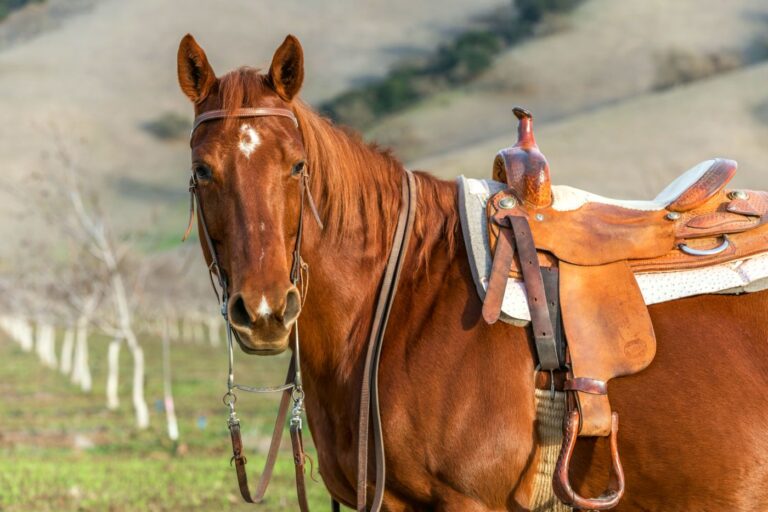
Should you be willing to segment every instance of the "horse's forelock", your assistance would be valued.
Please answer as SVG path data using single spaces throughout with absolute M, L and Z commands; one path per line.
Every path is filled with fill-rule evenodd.
M 266 76 L 260 73 L 259 69 L 248 67 L 242 67 L 231 71 L 219 78 L 219 82 L 218 86 L 219 94 L 220 108 L 232 112 L 240 108 L 247 107 L 253 107 L 264 106 L 257 103 L 261 97 L 269 90 L 266 81 Z M 231 123 L 236 122 L 236 119 L 229 118 L 226 122 Z

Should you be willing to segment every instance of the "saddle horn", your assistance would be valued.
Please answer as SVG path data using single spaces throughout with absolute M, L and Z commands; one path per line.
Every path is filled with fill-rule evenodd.
M 543 208 L 549 206 L 552 202 L 551 184 L 549 166 L 546 158 L 539 149 L 536 143 L 533 131 L 533 115 L 528 111 L 520 107 L 514 107 L 513 112 L 519 121 L 518 126 L 518 140 L 514 146 L 501 150 L 497 155 L 494 162 L 493 177 L 496 181 L 506 182 L 528 206 L 535 208 Z

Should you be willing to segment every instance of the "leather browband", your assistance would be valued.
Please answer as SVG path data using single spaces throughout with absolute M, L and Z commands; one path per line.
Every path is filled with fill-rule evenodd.
M 261 107 L 259 108 L 240 108 L 232 111 L 226 110 L 211 110 L 199 115 L 195 119 L 191 130 L 190 139 L 197 128 L 203 123 L 212 120 L 233 117 L 237 118 L 246 117 L 259 117 L 274 116 L 290 118 L 298 129 L 298 121 L 294 113 L 287 109 L 279 108 Z

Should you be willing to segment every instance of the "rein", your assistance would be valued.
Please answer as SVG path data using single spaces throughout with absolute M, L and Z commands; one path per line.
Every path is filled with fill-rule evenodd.
M 210 280 L 226 325 L 228 360 L 227 390 L 222 399 L 229 410 L 228 426 L 232 443 L 233 455 L 230 463 L 234 463 L 241 495 L 247 503 L 262 503 L 275 465 L 289 407 L 292 403 L 289 425 L 295 470 L 297 496 L 301 512 L 309 512 L 305 484 L 305 455 L 302 436 L 302 419 L 305 395 L 302 383 L 298 317 L 293 325 L 294 347 L 284 385 L 264 387 L 253 387 L 236 384 L 234 377 L 234 353 L 233 338 L 239 336 L 232 328 L 228 313 L 229 292 L 227 279 L 221 268 L 214 245 L 209 233 L 198 189 L 198 182 L 193 172 L 189 186 L 190 197 L 189 222 L 182 241 L 187 239 L 191 231 L 197 205 L 197 216 L 211 260 L 208 270 Z M 401 207 L 394 238 L 377 303 L 366 354 L 360 400 L 358 450 L 357 507 L 358 512 L 367 512 L 368 428 L 372 418 L 376 469 L 376 482 L 371 512 L 378 512 L 382 506 L 386 477 L 385 454 L 382 431 L 378 387 L 378 368 L 383 339 L 415 219 L 416 185 L 412 172 L 404 170 Z M 256 393 L 282 393 L 268 453 L 255 494 L 251 494 L 249 489 L 239 420 L 235 410 L 236 399 L 235 390 Z M 299 218 L 290 276 L 291 283 L 300 290 L 302 306 L 306 296 L 308 279 L 308 265 L 300 258 L 304 219 L 305 198 L 309 203 L 312 214 L 321 230 L 323 225 L 309 187 L 310 176 L 305 166 L 300 175 L 299 188 L 300 201 Z M 294 113 L 289 109 L 263 107 L 208 111 L 196 117 L 190 135 L 190 142 L 197 128 L 205 122 L 228 118 L 277 116 L 290 119 L 298 129 L 299 123 Z M 339 503 L 334 499 L 332 505 L 334 511 L 339 510 Z M 214 281 L 214 273 L 218 282 L 218 289 Z

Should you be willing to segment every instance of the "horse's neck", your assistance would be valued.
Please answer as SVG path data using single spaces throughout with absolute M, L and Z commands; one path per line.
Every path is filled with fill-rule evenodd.
M 332 243 L 325 243 L 313 226 L 303 257 L 309 265 L 309 289 L 305 306 L 300 319 L 304 373 L 324 388 L 319 394 L 327 392 L 326 400 L 333 401 L 337 392 L 346 396 L 347 404 L 356 397 L 361 383 L 362 368 L 379 290 L 391 248 L 391 235 L 397 222 L 401 198 L 399 191 L 393 190 L 393 197 L 381 197 L 380 201 L 393 203 L 396 207 L 386 215 L 377 204 L 369 205 L 374 215 L 386 216 L 378 226 L 384 233 L 372 233 L 365 218 L 352 212 L 345 218 L 346 228 L 352 235 Z M 415 227 L 399 284 L 401 299 L 405 301 L 411 290 L 425 288 L 441 282 L 440 276 L 431 274 L 427 280 L 425 261 L 452 259 L 453 235 L 445 236 L 440 231 L 456 229 L 455 210 L 455 186 L 421 176 L 417 178 L 418 195 Z M 360 193 L 372 198 L 375 203 L 382 189 L 373 180 L 364 180 L 360 184 Z M 324 201 L 333 201 L 334 197 L 325 197 Z M 334 404 L 325 403 L 324 408 Z M 406 320 L 398 317 L 399 322 Z

